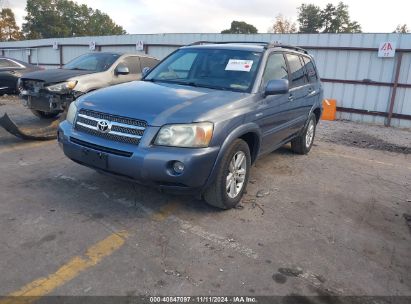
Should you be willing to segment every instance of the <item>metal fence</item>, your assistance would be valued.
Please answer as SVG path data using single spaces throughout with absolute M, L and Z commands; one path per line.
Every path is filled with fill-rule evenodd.
M 26 61 L 49 68 L 56 68 L 61 66 L 77 56 L 90 51 L 90 44 L 95 43 L 95 51 L 116 51 L 132 53 L 142 52 L 161 59 L 180 46 L 197 41 L 275 41 L 287 44 L 297 45 L 308 49 L 310 53 L 314 55 L 324 86 L 326 98 L 337 99 L 337 118 L 364 122 L 390 125 L 411 128 L 411 34 L 257 34 L 253 35 L 191 34 L 158 34 L 140 35 L 86 37 L 34 40 L 11 42 L 0 42 L 0 50 L 2 55 Z M 396 53 L 394 58 L 379 58 L 377 55 L 380 42 L 391 41 L 396 45 Z M 144 47 L 141 51 L 137 51 L 137 42 L 143 42 Z

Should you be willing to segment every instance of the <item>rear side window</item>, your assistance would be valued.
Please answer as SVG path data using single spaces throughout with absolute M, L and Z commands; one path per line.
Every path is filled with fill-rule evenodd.
M 308 78 L 310 82 L 316 82 L 318 79 L 317 75 L 316 70 L 313 63 L 311 59 L 307 57 L 302 57 L 304 61 L 307 74 Z
M 138 56 L 129 56 L 131 57 L 127 57 L 123 60 L 123 64 L 129 68 L 130 75 L 131 74 L 137 74 L 141 73 L 139 58 Z
M 305 85 L 306 81 L 305 73 L 304 72 L 304 68 L 300 56 L 292 54 L 286 54 L 287 59 L 289 66 L 291 77 L 291 86 L 294 87 Z
M 287 67 L 284 57 L 285 56 L 281 53 L 274 53 L 272 54 L 271 54 L 267 61 L 267 62 L 263 77 L 263 87 L 267 86 L 268 81 L 278 79 L 289 79 Z

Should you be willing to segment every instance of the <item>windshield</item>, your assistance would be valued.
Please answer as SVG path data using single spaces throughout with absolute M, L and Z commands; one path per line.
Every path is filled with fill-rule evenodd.
M 175 83 L 194 86 L 245 92 L 250 90 L 257 72 L 262 53 L 258 52 L 221 49 L 181 49 L 166 59 L 158 65 L 145 77 L 144 81 L 154 81 Z
M 119 54 L 101 53 L 94 53 L 90 54 L 85 54 L 74 59 L 67 64 L 62 68 L 66 69 L 75 70 L 79 70 L 94 71 L 99 72 L 107 70 L 120 56 Z

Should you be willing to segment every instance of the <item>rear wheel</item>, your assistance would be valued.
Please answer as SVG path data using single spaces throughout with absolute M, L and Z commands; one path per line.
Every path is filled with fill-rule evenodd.
M 236 139 L 230 146 L 223 158 L 217 176 L 212 185 L 208 188 L 204 194 L 205 201 L 212 206 L 223 209 L 229 209 L 235 207 L 240 201 L 247 186 L 251 164 L 250 150 L 246 142 L 240 139 Z
M 306 154 L 311 150 L 314 140 L 316 128 L 316 118 L 314 114 L 311 114 L 308 123 L 301 134 L 296 138 L 291 141 L 291 147 L 293 152 L 298 154 L 302 154 L 302 155 Z
M 60 113 L 60 111 L 56 111 L 48 112 L 42 111 L 31 109 L 32 113 L 36 116 L 43 119 L 49 119 L 57 117 Z

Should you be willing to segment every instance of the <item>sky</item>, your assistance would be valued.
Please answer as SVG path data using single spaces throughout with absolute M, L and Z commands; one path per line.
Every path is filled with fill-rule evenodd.
M 232 20 L 244 21 L 257 27 L 259 33 L 266 33 L 279 13 L 296 22 L 297 17 L 297 7 L 304 3 L 313 3 L 323 8 L 328 3 L 337 4 L 340 0 L 311 0 L 305 1 L 293 0 L 180 0 L 78 0 L 74 2 L 88 5 L 95 9 L 99 9 L 109 15 L 115 22 L 123 27 L 129 34 L 174 33 L 217 33 L 229 28 Z M 406 23 L 411 28 L 411 0 L 391 0 L 387 2 L 375 0 L 344 0 L 344 3 L 348 4 L 351 20 L 360 22 L 363 32 L 393 32 L 397 25 Z M 0 0 L 0 6 L 13 8 L 19 27 L 24 21 L 26 0 Z

